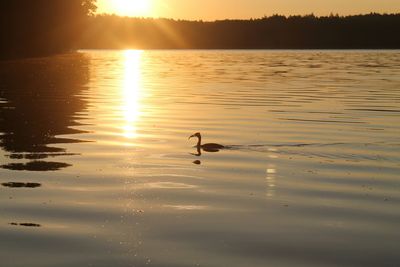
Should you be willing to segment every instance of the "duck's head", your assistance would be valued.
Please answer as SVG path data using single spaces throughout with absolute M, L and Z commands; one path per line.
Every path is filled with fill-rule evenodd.
M 200 132 L 198 132 L 194 134 L 189 137 L 188 139 L 190 139 L 194 137 L 202 138 L 201 137 L 201 136 Z

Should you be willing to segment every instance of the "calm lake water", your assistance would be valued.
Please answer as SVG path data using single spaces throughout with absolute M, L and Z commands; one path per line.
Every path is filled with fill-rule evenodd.
M 5 267 L 24 266 L 157 266 L 162 267 L 211 266 L 400 266 L 400 51 L 82 51 L 78 53 L 42 59 L 0 62 L 0 265 Z M 224 144 L 231 148 L 212 153 L 195 151 L 196 139 L 187 140 L 194 132 L 201 132 L 204 141 Z

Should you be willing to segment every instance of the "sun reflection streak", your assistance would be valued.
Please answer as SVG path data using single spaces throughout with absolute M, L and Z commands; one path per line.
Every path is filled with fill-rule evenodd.
M 137 122 L 140 116 L 140 101 L 142 85 L 141 80 L 141 59 L 143 51 L 137 50 L 126 50 L 125 53 L 124 78 L 123 83 L 123 99 L 124 103 L 122 108 L 124 116 L 125 121 L 123 127 L 123 136 L 129 139 L 137 138 Z
M 267 189 L 266 187 L 267 193 L 267 197 L 269 198 L 274 197 L 275 193 L 276 181 L 276 176 L 277 170 L 274 164 L 269 164 L 267 169 L 266 170 L 266 175 Z

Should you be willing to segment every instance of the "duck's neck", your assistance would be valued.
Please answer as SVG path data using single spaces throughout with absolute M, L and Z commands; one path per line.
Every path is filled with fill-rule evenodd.
M 198 138 L 197 147 L 200 148 L 201 146 L 201 136 L 198 136 Z

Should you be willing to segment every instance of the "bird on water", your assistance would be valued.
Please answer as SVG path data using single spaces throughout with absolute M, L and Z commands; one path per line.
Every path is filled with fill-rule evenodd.
M 197 132 L 189 137 L 189 139 L 196 137 L 198 138 L 198 141 L 196 146 L 198 151 L 201 149 L 207 152 L 218 152 L 219 150 L 227 148 L 227 147 L 220 144 L 215 143 L 211 143 L 201 144 L 202 137 L 201 136 L 200 132 Z

